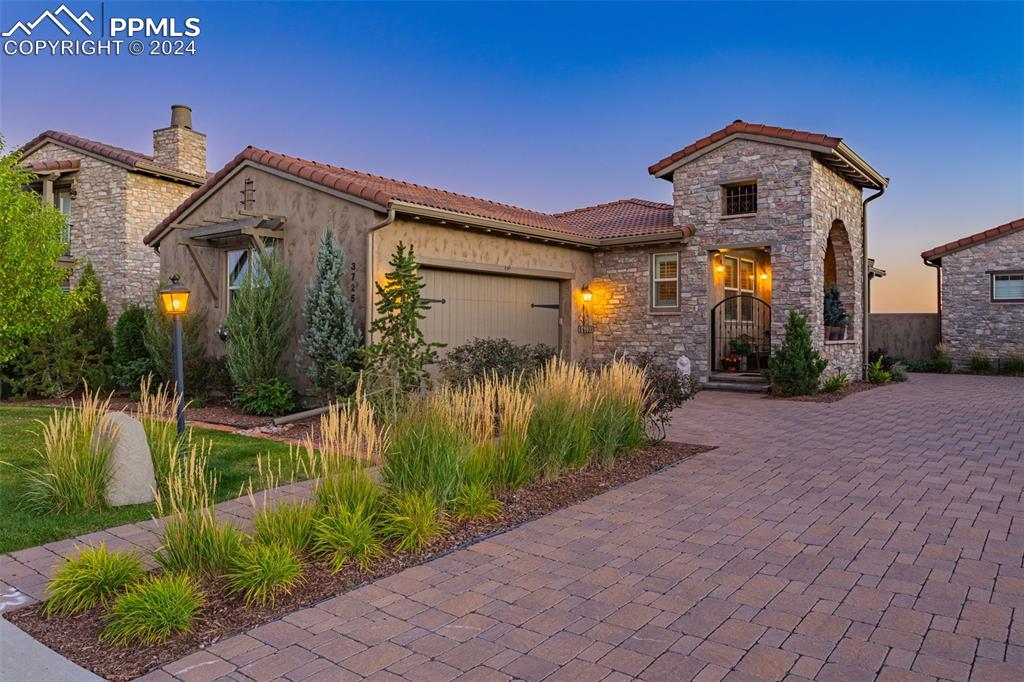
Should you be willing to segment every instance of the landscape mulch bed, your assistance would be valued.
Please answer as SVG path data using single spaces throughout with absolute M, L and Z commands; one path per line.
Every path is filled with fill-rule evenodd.
M 78 664 L 113 682 L 131 680 L 156 667 L 208 646 L 230 635 L 279 618 L 377 579 L 391 575 L 520 524 L 634 481 L 712 448 L 697 445 L 663 442 L 618 457 L 610 467 L 594 466 L 578 471 L 569 471 L 550 481 L 537 481 L 502 497 L 503 508 L 497 521 L 478 520 L 453 524 L 449 533 L 436 539 L 428 549 L 418 553 L 396 554 L 390 552 L 365 572 L 352 565 L 333 575 L 321 561 L 312 560 L 307 564 L 302 585 L 291 594 L 280 596 L 273 606 L 247 608 L 240 597 L 227 594 L 220 583 L 210 580 L 205 583 L 206 603 L 193 631 L 152 646 L 115 647 L 99 637 L 105 623 L 103 609 L 95 608 L 73 616 L 42 617 L 42 603 L 4 614 L 6 618 L 36 639 Z
M 767 394 L 769 398 L 774 399 L 786 400 L 800 402 L 832 403 L 854 394 L 882 387 L 890 384 L 875 384 L 865 381 L 851 381 L 842 388 L 836 391 L 830 392 L 821 391 L 815 395 L 805 396 L 785 397 L 771 393 Z

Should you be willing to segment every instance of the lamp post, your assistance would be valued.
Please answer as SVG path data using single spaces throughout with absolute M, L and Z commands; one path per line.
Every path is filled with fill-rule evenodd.
M 180 277 L 176 274 L 171 276 L 169 285 L 161 289 L 159 293 L 165 313 L 171 317 L 173 329 L 173 345 L 175 380 L 175 390 L 177 398 L 177 433 L 180 439 L 184 434 L 185 425 L 184 381 L 181 316 L 186 313 L 190 291 L 186 286 L 180 284 Z

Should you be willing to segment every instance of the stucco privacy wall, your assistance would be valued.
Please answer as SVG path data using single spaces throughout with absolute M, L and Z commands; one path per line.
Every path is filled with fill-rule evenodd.
M 870 313 L 870 351 L 880 350 L 887 355 L 918 361 L 926 361 L 933 359 L 935 347 L 940 339 L 940 322 L 938 313 Z
M 815 298 L 812 282 L 811 154 L 804 150 L 737 138 L 677 169 L 673 174 L 674 220 L 676 225 L 694 225 L 696 232 L 682 250 L 680 262 L 681 334 L 678 350 L 692 359 L 698 372 L 706 376 L 709 359 L 709 293 L 713 287 L 709 256 L 711 251 L 722 248 L 737 248 L 764 245 L 770 247 L 772 278 L 772 340 L 777 344 L 782 337 L 786 311 L 793 308 L 806 313 L 813 309 Z M 758 211 L 754 216 L 728 217 L 722 216 L 721 185 L 744 180 L 758 180 Z
M 505 274 L 552 278 L 560 280 L 560 350 L 575 359 L 585 360 L 590 357 L 594 334 L 578 334 L 577 323 L 581 303 L 579 289 L 592 281 L 594 272 L 593 257 L 588 251 L 484 234 L 466 229 L 456 229 L 399 218 L 394 223 L 376 232 L 374 238 L 374 277 L 379 282 L 390 268 L 388 262 L 399 241 L 414 245 L 416 258 L 421 264 Z
M 1024 270 L 1024 232 L 1019 231 L 1003 237 L 984 242 L 942 256 L 941 293 L 941 339 L 950 345 L 950 354 L 959 368 L 965 368 L 972 352 L 983 352 L 994 358 L 1004 358 L 1010 354 L 1024 355 L 1024 303 L 995 303 L 991 301 L 991 279 L 989 271 L 1008 270 Z
M 91 262 L 100 280 L 105 300 L 112 317 L 119 312 L 128 296 L 126 277 L 122 266 L 126 244 L 123 226 L 125 222 L 128 171 L 121 167 L 51 142 L 43 145 L 21 159 L 25 163 L 67 160 L 79 160 L 80 168 L 77 172 L 61 175 L 59 185 L 71 179 L 74 192 L 71 211 L 70 255 L 80 263 Z M 143 258 L 156 267 L 158 259 L 151 251 L 141 247 L 141 237 L 137 249 Z M 165 208 L 164 214 L 173 209 L 176 203 Z
M 810 292 L 812 296 L 809 321 L 812 326 L 812 339 L 830 363 L 825 373 L 845 372 L 852 378 L 859 378 L 863 364 L 862 334 L 863 330 L 863 270 L 864 266 L 862 224 L 862 191 L 816 160 L 812 159 L 811 195 L 812 205 L 812 239 Z M 843 224 L 851 248 L 853 284 L 853 291 L 841 290 L 841 296 L 850 319 L 845 341 L 825 343 L 823 334 L 824 316 L 823 312 L 825 279 L 824 260 L 830 231 L 837 220 Z M 836 269 L 842 269 L 844 264 L 839 262 Z
M 241 192 L 246 178 L 252 178 L 253 200 L 250 211 L 286 216 L 283 252 L 294 286 L 295 331 L 292 344 L 287 354 L 286 371 L 300 393 L 309 388 L 298 351 L 298 338 L 305 329 L 301 311 L 306 288 L 315 271 L 315 259 L 323 231 L 329 228 L 345 252 L 347 273 L 354 288 L 353 310 L 358 328 L 362 329 L 365 305 L 365 236 L 368 226 L 384 217 L 369 208 L 255 167 L 244 167 L 212 192 L 183 220 L 187 223 L 200 224 L 204 219 L 221 221 L 241 210 Z M 206 307 L 206 339 L 208 355 L 223 356 L 224 344 L 216 334 L 226 315 L 227 284 L 226 253 L 228 248 L 242 248 L 249 243 L 245 240 L 228 242 L 215 248 L 197 247 L 195 252 L 211 277 L 217 292 L 217 305 L 213 300 L 197 268 L 180 240 L 180 228 L 175 228 L 160 242 L 161 274 L 164 279 L 177 272 L 193 293 L 195 302 Z

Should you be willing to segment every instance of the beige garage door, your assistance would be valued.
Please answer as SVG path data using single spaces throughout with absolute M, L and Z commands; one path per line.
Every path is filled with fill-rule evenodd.
M 428 340 L 447 344 L 449 349 L 476 338 L 506 338 L 518 344 L 544 344 L 557 349 L 559 342 L 559 309 L 550 307 L 559 304 L 559 282 L 555 280 L 517 277 L 421 267 L 420 272 L 424 279 L 423 297 L 434 301 L 430 310 L 426 311 L 422 326 Z

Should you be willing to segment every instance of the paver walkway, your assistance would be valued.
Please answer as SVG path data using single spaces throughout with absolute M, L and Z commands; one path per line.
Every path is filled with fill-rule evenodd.
M 909 383 L 857 394 L 835 404 L 774 401 L 751 396 L 705 392 L 677 413 L 670 438 L 722 446 L 671 469 L 530 523 L 499 536 L 225 640 L 146 675 L 147 680 L 309 680 L 387 679 L 712 680 L 1024 680 L 1024 380 L 1008 378 L 914 375 Z

